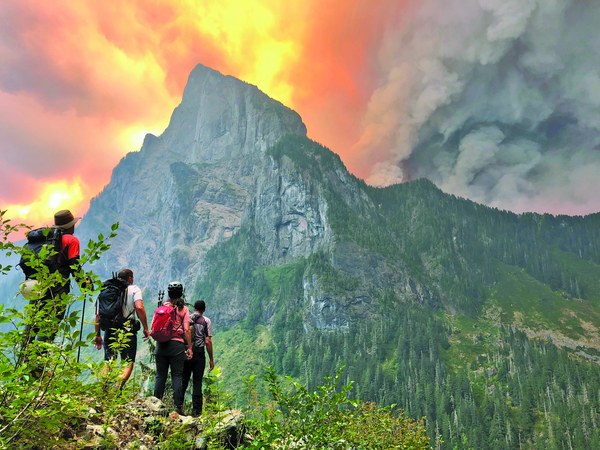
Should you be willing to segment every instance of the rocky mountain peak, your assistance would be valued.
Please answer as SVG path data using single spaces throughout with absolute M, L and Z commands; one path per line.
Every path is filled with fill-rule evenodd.
M 123 158 L 113 172 L 110 183 L 91 203 L 90 208 L 78 230 L 84 241 L 106 231 L 114 221 L 120 223 L 119 235 L 109 253 L 97 269 L 103 276 L 129 265 L 139 276 L 140 284 L 154 291 L 175 278 L 191 283 L 202 269 L 203 255 L 215 244 L 231 237 L 239 228 L 243 217 L 252 200 L 261 176 L 270 175 L 272 163 L 265 151 L 287 134 L 306 136 L 306 127 L 297 113 L 263 93 L 254 86 L 199 64 L 190 74 L 181 102 L 174 110 L 168 126 L 161 136 L 147 135 L 140 151 L 131 153 Z
M 162 137 L 170 146 L 170 150 L 176 152 L 184 158 L 184 162 L 204 162 L 213 163 L 241 156 L 248 157 L 273 145 L 282 135 L 290 133 L 306 135 L 306 128 L 298 114 L 277 101 L 265 95 L 258 88 L 230 76 L 225 76 L 214 70 L 198 65 L 191 73 L 184 91 L 182 101 L 174 111 L 169 125 Z

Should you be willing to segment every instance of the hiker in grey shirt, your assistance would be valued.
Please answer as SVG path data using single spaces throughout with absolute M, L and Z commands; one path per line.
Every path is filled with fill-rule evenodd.
M 209 359 L 209 370 L 213 370 L 214 366 L 212 339 L 212 324 L 211 320 L 203 315 L 205 311 L 206 307 L 204 300 L 197 300 L 194 305 L 195 312 L 190 316 L 190 323 L 192 331 L 193 355 L 191 360 L 187 360 L 184 365 L 183 380 L 183 390 L 186 391 L 189 383 L 190 377 L 193 373 L 192 413 L 192 415 L 197 416 L 201 414 L 203 406 L 202 387 L 202 382 L 206 364 L 206 353 L 208 353 Z

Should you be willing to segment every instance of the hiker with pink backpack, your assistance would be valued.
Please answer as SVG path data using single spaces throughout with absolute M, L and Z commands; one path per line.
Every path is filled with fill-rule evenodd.
M 173 397 L 176 413 L 184 415 L 183 407 L 184 403 L 183 376 L 184 364 L 187 359 L 192 359 L 192 352 L 189 311 L 183 298 L 183 285 L 176 280 L 168 284 L 168 300 L 157 308 L 153 317 L 150 334 L 156 342 L 155 358 L 156 366 L 156 371 L 154 391 L 154 396 L 162 400 L 164 394 L 168 373 L 170 368 L 173 390 Z

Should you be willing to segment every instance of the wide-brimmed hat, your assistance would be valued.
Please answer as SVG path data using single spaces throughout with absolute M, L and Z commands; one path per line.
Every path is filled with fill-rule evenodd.
M 70 210 L 62 210 L 54 213 L 54 222 L 55 226 L 64 230 L 68 229 L 76 224 L 81 218 L 79 217 L 74 217 Z

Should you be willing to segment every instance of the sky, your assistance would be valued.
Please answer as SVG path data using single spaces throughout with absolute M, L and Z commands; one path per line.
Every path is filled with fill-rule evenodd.
M 339 154 L 350 171 L 373 185 L 387 185 L 427 176 L 444 191 L 501 209 L 575 215 L 600 212 L 600 30 L 600 2 L 577 0 L 237 0 L 70 1 L 4 0 L 0 1 L 0 208 L 13 220 L 42 225 L 51 224 L 53 211 L 68 208 L 81 217 L 92 199 L 107 185 L 113 168 L 126 153 L 140 150 L 145 133 L 161 135 L 181 97 L 188 75 L 198 63 L 258 86 L 262 91 L 297 111 L 303 117 L 309 136 Z

